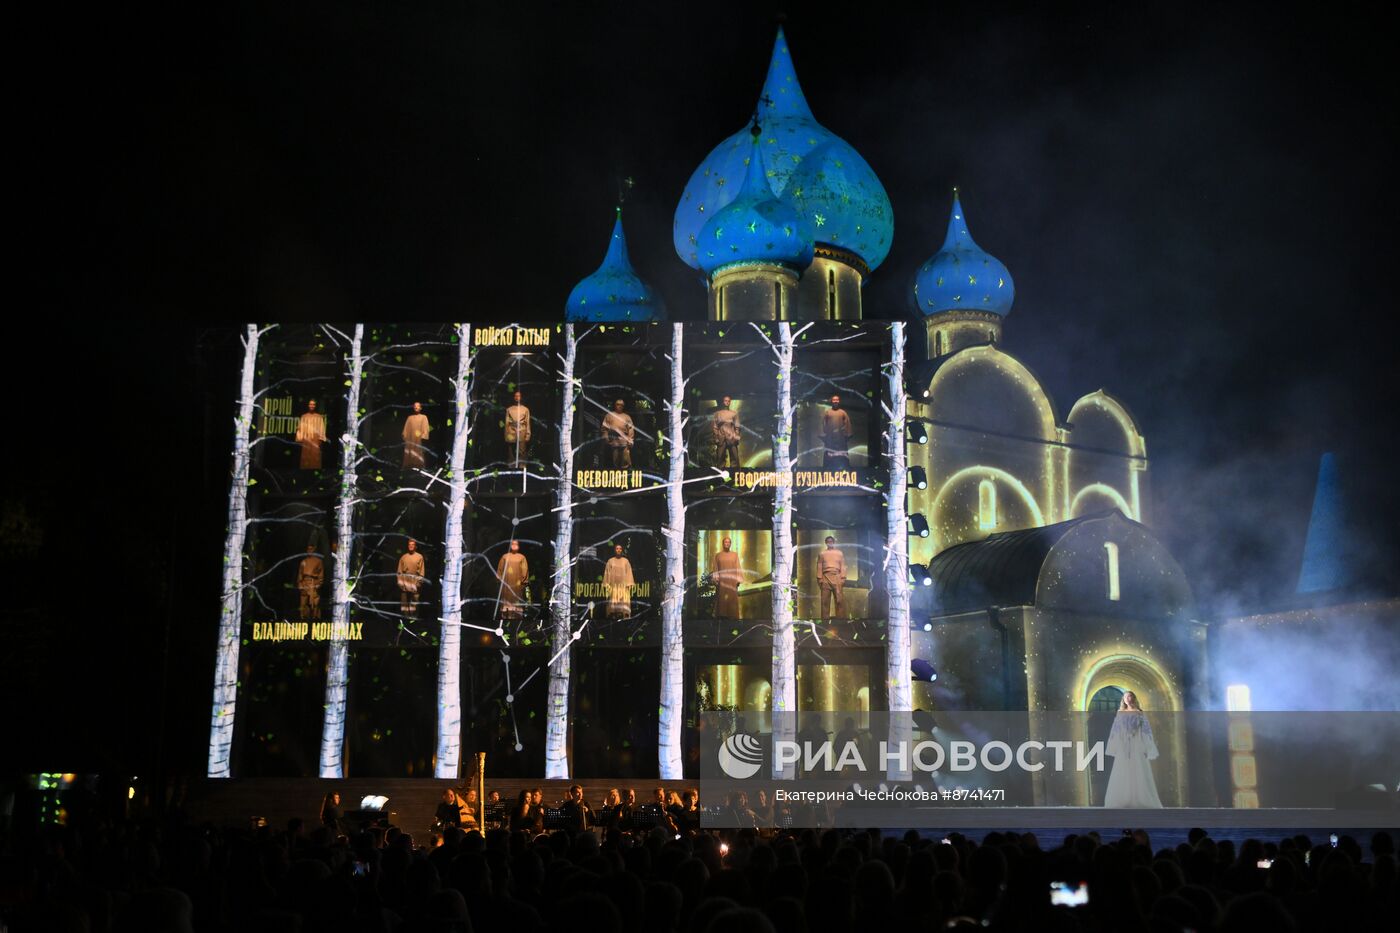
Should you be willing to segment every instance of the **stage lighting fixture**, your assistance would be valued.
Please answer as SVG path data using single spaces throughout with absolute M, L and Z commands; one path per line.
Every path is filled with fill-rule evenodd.
M 930 533 L 930 529 L 926 517 L 921 513 L 916 513 L 910 516 L 910 524 L 912 529 L 912 533 L 920 537 L 925 538 L 929 537 Z
M 931 683 L 937 680 L 937 674 L 933 664 L 929 660 L 916 658 L 912 660 L 911 665 L 913 680 L 917 682 L 927 682 Z
M 913 419 L 909 419 L 906 423 L 906 433 L 908 438 L 912 441 L 919 444 L 927 444 L 928 438 L 925 425 L 920 421 Z
M 908 481 L 910 485 L 918 489 L 926 489 L 928 484 L 926 471 L 923 467 L 915 466 L 909 470 L 909 477 Z
M 927 632 L 931 632 L 933 628 L 932 622 L 925 622 L 923 625 L 923 631 Z
M 932 586 L 932 579 L 928 572 L 927 567 L 921 564 L 910 563 L 909 567 L 910 581 L 912 585 Z
M 922 709 L 915 709 L 912 713 L 912 719 L 916 729 L 931 733 L 937 730 L 938 726 L 932 714 Z

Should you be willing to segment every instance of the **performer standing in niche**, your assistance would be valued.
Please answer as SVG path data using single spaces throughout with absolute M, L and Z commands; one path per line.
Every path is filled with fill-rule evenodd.
M 739 605 L 738 588 L 743 579 L 743 570 L 738 553 L 731 551 L 732 543 L 730 536 L 725 536 L 721 543 L 721 550 L 712 556 L 710 579 L 716 588 L 713 614 L 715 618 L 739 619 Z
M 1162 808 L 1163 804 L 1158 796 L 1150 762 L 1159 756 L 1150 725 L 1134 693 L 1128 690 L 1123 696 L 1112 727 L 1106 749 L 1107 754 L 1114 759 L 1105 796 L 1105 808 Z
M 316 554 L 316 544 L 308 544 L 305 555 L 298 565 L 297 586 L 300 593 L 299 617 L 302 621 L 319 619 L 320 590 L 324 580 L 324 564 L 322 558 Z
M 741 434 L 740 420 L 737 412 L 731 408 L 731 397 L 725 395 L 711 418 L 711 426 L 714 449 L 714 465 L 722 469 L 731 467 L 738 468 L 741 464 L 739 449 Z
M 622 545 L 618 544 L 614 546 L 614 556 L 608 560 L 605 566 L 603 582 L 608 587 L 608 598 L 607 617 L 611 619 L 628 619 L 631 615 L 631 594 L 635 581 L 630 561 L 625 557 Z
M 401 613 L 407 616 L 416 616 L 422 586 L 426 583 L 424 558 L 417 550 L 416 540 L 409 538 L 406 547 L 406 552 L 399 559 L 397 569 L 397 583 L 401 596 Z
M 300 416 L 295 438 L 300 446 L 299 469 L 320 469 L 322 465 L 322 445 L 327 438 L 325 416 L 317 411 L 317 404 L 313 399 L 307 402 L 307 411 Z
M 829 606 L 834 603 L 834 614 L 836 619 L 846 619 L 843 597 L 847 571 L 843 553 L 836 545 L 835 537 L 828 535 L 825 539 L 826 549 L 820 552 L 818 558 L 818 576 L 821 618 L 824 623 L 830 620 Z
M 422 412 L 422 404 L 416 400 L 413 404 L 413 413 L 407 417 L 402 432 L 404 447 L 402 465 L 403 469 L 417 469 L 425 466 L 425 451 L 424 442 L 429 439 L 430 427 L 427 417 Z
M 496 571 L 499 580 L 498 599 L 498 613 L 501 618 L 517 620 L 524 617 L 524 592 L 529 574 L 528 560 L 520 550 L 519 540 L 512 540 L 509 545 L 509 550 L 500 558 Z
M 852 424 L 849 414 L 841 406 L 841 397 L 835 394 L 830 397 L 830 408 L 823 414 L 822 429 L 824 445 L 823 469 L 847 470 L 850 466 L 848 448 L 849 440 L 852 434 Z
M 513 393 L 513 404 L 506 409 L 504 424 L 504 440 L 508 449 L 509 464 L 513 468 L 522 468 L 528 459 L 528 449 L 531 438 L 531 418 L 530 411 L 522 402 L 522 393 L 518 390 Z
M 635 427 L 632 417 L 625 413 L 625 402 L 618 398 L 614 403 L 613 409 L 604 416 L 600 427 L 606 450 L 606 466 L 614 468 L 632 468 L 631 452 L 635 441 Z

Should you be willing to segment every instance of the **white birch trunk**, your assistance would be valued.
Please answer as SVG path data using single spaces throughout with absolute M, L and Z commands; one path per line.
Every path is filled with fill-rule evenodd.
M 349 592 L 349 570 L 353 556 L 353 523 L 355 500 L 358 495 L 357 465 L 359 457 L 360 397 L 363 367 L 361 352 L 364 324 L 355 324 L 350 350 L 345 428 L 341 438 L 341 481 L 336 509 L 338 546 L 333 566 L 332 632 L 344 633 L 348 627 L 350 603 Z M 348 644 L 343 638 L 335 638 L 329 644 L 319 775 L 323 778 L 344 778 L 343 758 L 348 680 Z
M 887 436 L 889 473 L 887 501 L 886 587 L 888 596 L 887 637 L 887 708 L 889 712 L 888 740 L 891 748 L 902 742 L 906 748 L 911 737 L 910 713 L 912 706 L 910 627 L 910 591 L 908 569 L 908 536 L 906 506 L 907 471 L 906 466 L 905 425 L 907 402 L 904 380 L 905 323 L 899 320 L 891 325 L 891 355 L 887 373 L 890 401 Z M 889 780 L 910 780 L 913 775 L 892 765 L 887 774 Z
M 561 408 L 559 472 L 556 487 L 556 509 L 557 523 L 554 543 L 550 598 L 552 660 L 550 665 L 547 696 L 545 760 L 546 779 L 568 779 L 570 775 L 568 752 L 568 731 L 570 656 L 573 633 L 571 623 L 572 557 L 572 485 L 574 454 L 572 440 L 576 387 L 574 372 L 577 346 L 573 323 L 565 323 L 564 328 L 563 387 Z
M 658 739 L 659 776 L 663 780 L 678 780 L 682 778 L 681 730 L 684 713 L 684 649 L 682 616 L 685 581 L 684 563 L 685 511 L 683 496 L 686 450 L 683 434 L 684 378 L 682 363 L 683 341 L 683 324 L 673 323 L 671 358 L 671 394 L 667 437 L 670 456 L 667 495 L 668 519 L 665 529 L 665 578 L 662 608 L 661 655 L 661 685 Z
M 211 778 L 231 778 L 230 760 L 234 730 L 242 616 L 243 562 L 248 521 L 247 502 L 251 452 L 250 435 L 255 397 L 254 390 L 258 346 L 261 333 L 255 324 L 247 324 L 238 410 L 235 420 L 233 464 L 228 504 L 228 516 L 221 595 L 221 610 L 215 673 L 207 775 Z
M 772 590 L 772 625 L 773 629 L 772 674 L 773 737 L 775 741 L 791 741 L 795 738 L 797 714 L 795 648 L 793 624 L 794 606 L 792 524 L 795 512 L 793 490 L 790 481 L 793 466 L 791 452 L 794 416 L 791 388 L 794 345 L 791 325 L 787 322 L 778 322 L 779 341 L 774 350 L 777 360 L 777 399 L 778 423 L 774 441 L 773 465 L 779 480 L 774 490 L 772 527 L 773 547 Z M 774 779 L 793 777 L 792 766 L 774 765 Z
M 461 588 L 463 566 L 462 527 L 466 496 L 465 464 L 469 430 L 469 401 L 471 324 L 457 325 L 457 335 L 459 355 L 454 390 L 453 440 L 448 468 L 449 493 L 444 535 L 444 561 L 441 592 L 440 652 L 438 670 L 438 732 L 435 759 L 435 777 L 442 779 L 454 779 L 460 777 L 461 737 L 461 689 L 460 684 L 462 603 Z

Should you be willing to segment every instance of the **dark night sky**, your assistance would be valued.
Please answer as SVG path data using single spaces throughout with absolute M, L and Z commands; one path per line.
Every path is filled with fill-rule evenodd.
M 163 693 L 178 753 L 203 738 L 217 596 L 226 413 L 236 374 L 218 325 L 247 320 L 557 320 L 570 287 L 601 260 L 620 178 L 633 178 L 625 212 L 633 261 L 682 319 L 704 317 L 703 290 L 670 246 L 671 213 L 691 170 L 751 113 L 771 52 L 775 8 L 760 4 L 510 5 L 242 5 L 238 12 L 100 10 L 98 20 L 27 24 L 30 81 L 12 85 L 31 133 L 20 135 L 18 187 L 31 231 L 16 259 L 47 297 L 13 333 L 10 397 L 81 415 L 76 454 L 6 465 L 5 576 L 19 608 L 6 614 L 8 698 L 64 682 L 65 697 L 30 723 L 34 749 L 95 742 L 95 759 L 150 760 L 155 740 L 143 732 Z M 1318 454 L 1337 449 L 1357 508 L 1352 545 L 1361 577 L 1397 592 L 1396 389 L 1391 377 L 1397 100 L 1388 37 L 1363 21 L 1311 8 L 1104 4 L 927 4 L 910 10 L 846 4 L 838 17 L 789 3 L 787 27 L 797 72 L 816 117 L 865 156 L 889 191 L 897 223 L 893 251 L 866 287 L 866 317 L 902 317 L 913 270 L 940 246 L 955 183 L 977 241 L 1009 266 L 1018 289 L 1004 344 L 1044 379 L 1062 416 L 1076 396 L 1102 386 L 1126 401 L 1147 437 L 1157 525 L 1215 611 L 1264 603 L 1293 582 Z M 53 727 L 91 707 L 97 696 L 122 696 L 120 728 L 100 736 Z M 15 540 L 32 540 L 47 566 L 68 565 L 63 587 L 36 591 Z M 57 316 L 81 379 L 54 379 L 47 353 Z M 130 538 L 110 567 L 94 555 L 114 528 Z M 135 677 L 103 666 L 114 651 L 145 660 Z M 169 620 L 169 684 L 156 677 Z

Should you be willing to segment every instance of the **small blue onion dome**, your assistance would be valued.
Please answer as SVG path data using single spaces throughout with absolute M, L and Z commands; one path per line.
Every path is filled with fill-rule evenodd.
M 833 246 L 856 254 L 872 270 L 887 257 L 893 238 L 893 214 L 887 193 L 873 170 L 853 148 L 815 121 L 798 82 L 785 37 L 780 28 L 756 113 L 764 131 L 760 138 L 769 185 L 778 198 L 791 204 L 812 228 L 815 242 Z M 673 241 L 678 255 L 691 267 L 702 269 L 701 230 L 711 216 L 736 198 L 752 149 L 747 127 L 733 134 L 714 148 L 690 177 L 674 214 Z
M 565 311 L 566 320 L 607 322 L 648 321 L 665 316 L 665 307 L 660 298 L 636 273 L 629 260 L 621 217 L 621 208 L 617 209 L 617 217 L 606 256 L 599 268 L 576 285 L 567 299 Z
M 766 174 L 759 139 L 762 132 L 755 132 L 743 181 L 735 198 L 722 208 L 712 212 L 700 231 L 697 250 L 701 268 L 708 276 L 735 265 L 782 265 L 801 273 L 813 259 L 813 242 L 809 227 L 795 208 L 775 197 Z
M 986 311 L 1005 316 L 1010 311 L 1014 298 L 1014 284 L 1010 274 L 1002 262 L 984 251 L 975 243 L 969 231 L 956 189 L 946 237 L 941 249 L 920 267 L 913 281 L 912 299 L 916 309 L 925 316 L 947 311 L 962 310 Z

